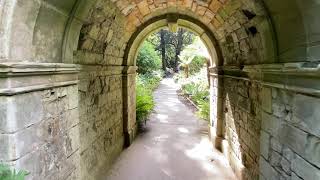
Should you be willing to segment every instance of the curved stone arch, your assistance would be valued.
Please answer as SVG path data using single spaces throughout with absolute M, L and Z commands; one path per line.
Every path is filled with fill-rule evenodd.
M 168 27 L 169 20 L 173 17 L 175 22 L 179 27 L 184 28 L 194 33 L 200 37 L 202 41 L 205 45 L 211 57 L 210 62 L 210 66 L 220 65 L 223 64 L 223 59 L 221 55 L 220 48 L 214 36 L 211 32 L 209 28 L 199 21 L 191 17 L 186 15 L 172 14 L 167 14 L 151 19 L 144 24 L 132 35 L 126 48 L 125 53 L 123 65 L 128 66 L 136 66 L 136 58 L 138 54 L 140 46 L 145 39 L 149 35 L 154 32 L 160 29 Z
M 199 20 L 187 15 L 174 13 L 168 13 L 150 19 L 140 26 L 138 28 L 133 34 L 129 40 L 125 50 L 124 55 L 123 66 L 127 67 L 124 72 L 123 85 L 123 94 L 125 94 L 123 101 L 124 101 L 124 119 L 125 145 L 129 146 L 134 138 L 136 125 L 135 118 L 135 110 L 131 108 L 135 106 L 135 83 L 136 63 L 136 59 L 139 52 L 139 48 L 143 41 L 152 33 L 162 28 L 167 28 L 169 23 L 176 23 L 179 27 L 184 28 L 193 32 L 199 36 L 206 47 L 209 53 L 210 57 L 210 65 L 209 69 L 214 69 L 218 66 L 223 66 L 223 58 L 220 47 L 212 32 L 209 27 L 208 27 Z M 215 116 L 210 119 L 215 122 L 212 124 L 222 124 L 221 120 Z M 217 98 L 211 101 L 211 107 L 219 105 L 216 103 L 222 103 Z M 219 112 L 215 109 L 212 108 L 211 112 L 216 111 L 212 114 L 218 114 Z M 221 82 L 216 81 L 220 86 L 222 85 Z M 216 131 L 221 132 L 223 129 L 215 130 Z M 211 81 L 215 81 L 212 78 Z
M 94 77 L 97 85 L 105 87 L 103 79 L 99 79 L 101 74 L 105 77 L 117 74 L 117 78 L 112 78 L 113 88 L 117 95 L 107 92 L 108 88 L 101 92 L 119 100 L 113 107 L 120 107 L 122 102 L 122 88 L 127 87 L 134 90 L 133 86 L 127 86 L 126 81 L 119 83 L 128 73 L 135 74 L 134 67 L 127 70 L 125 66 L 135 65 L 121 62 L 129 40 L 134 37 L 134 33 L 142 30 L 145 23 L 171 13 L 195 19 L 205 25 L 217 40 L 216 47 L 220 47 L 221 51 L 217 49 L 218 57 L 223 57 L 224 62 L 219 62 L 224 74 L 212 73 L 217 79 L 222 78 L 226 86 L 218 87 L 226 92 L 236 93 L 234 101 L 238 107 L 238 99 L 257 103 L 252 105 L 257 107 L 255 114 L 248 111 L 243 115 L 250 115 L 252 119 L 274 120 L 271 116 L 263 117 L 261 112 L 269 114 L 273 111 L 273 104 L 283 101 L 279 94 L 290 92 L 297 100 L 291 110 L 298 112 L 303 120 L 310 117 L 303 117 L 303 100 L 307 100 L 311 104 L 315 104 L 314 108 L 310 106 L 309 109 L 315 111 L 319 100 L 319 62 L 319 25 L 318 21 L 320 5 L 315 1 L 265 0 L 175 0 L 162 1 L 146 0 L 73 0 L 67 1 L 45 0 L 1 0 L 0 5 L 0 69 L 2 78 L 0 86 L 1 102 L 8 101 L 2 106 L 9 109 L 4 111 L 5 135 L 12 143 L 4 147 L 15 152 L 8 156 L 1 152 L 0 156 L 4 155 L 4 161 L 10 161 L 14 159 L 18 166 L 25 167 L 21 158 L 23 154 L 32 157 L 36 154 L 42 157 L 52 154 L 41 148 L 30 155 L 29 150 L 30 144 L 26 143 L 18 148 L 12 139 L 18 137 L 12 132 L 26 132 L 29 127 L 33 128 L 41 122 L 48 119 L 41 116 L 42 108 L 24 109 L 25 106 L 39 105 L 44 96 L 59 94 L 71 108 L 64 107 L 60 109 L 75 116 L 71 118 L 77 120 L 77 94 L 79 90 L 94 90 L 96 86 L 86 87 L 87 81 L 78 83 L 78 67 L 73 60 L 73 51 L 77 49 L 80 32 L 84 22 L 90 15 L 90 11 L 104 3 L 118 9 L 117 13 L 122 19 L 120 26 L 121 43 L 117 50 L 122 51 L 119 55 L 116 63 L 94 64 L 96 59 L 90 57 L 86 57 L 94 67 L 86 68 L 91 72 L 99 71 Z M 260 35 L 255 38 L 240 38 L 250 46 L 257 47 L 252 54 L 239 53 L 235 56 L 231 55 L 236 51 L 242 51 L 237 47 L 240 42 L 233 39 L 232 34 L 237 32 L 238 22 L 244 32 L 248 31 L 250 27 L 254 26 Z M 82 168 L 79 163 L 74 163 L 77 170 L 81 169 L 84 179 L 90 179 L 95 172 L 91 169 L 99 169 L 95 166 Z M 319 158 L 307 155 L 302 151 L 297 153 L 304 164 L 309 163 L 310 167 L 314 166 Z M 311 121 L 306 125 L 315 128 L 301 129 L 314 137 L 320 133 L 316 130 L 317 124 Z M 26 98 L 27 105 L 21 107 L 23 111 L 17 111 L 12 104 L 21 105 L 12 101 Z M 295 150 L 297 144 L 303 144 L 307 142 L 298 138 L 299 143 L 287 145 L 286 140 L 278 139 L 285 146 L 292 146 Z M 285 125 L 284 132 L 295 132 L 301 127 L 294 127 Z M 91 149 L 88 153 L 80 156 L 89 157 L 101 153 Z M 116 122 L 122 123 L 122 108 L 118 108 L 120 113 Z M 79 151 L 75 151 L 79 145 L 73 148 L 75 160 L 80 155 Z M 44 166 L 36 159 L 32 158 L 29 162 L 33 162 L 40 167 Z M 80 128 L 79 123 L 72 128 L 75 135 Z M 124 96 L 128 95 L 135 96 L 134 92 L 124 92 Z M 39 177 L 38 171 L 30 171 L 35 177 Z M 53 176 L 64 173 L 50 171 Z M 252 60 L 239 62 L 237 58 L 242 60 L 247 58 Z M 121 149 L 122 145 L 120 140 L 116 147 Z M 223 11 L 227 11 L 227 15 L 221 18 Z M 119 40 L 119 34 L 111 44 Z M 243 103 L 243 109 L 251 105 Z M 261 143 L 269 141 L 265 136 Z M 29 115 L 40 117 L 28 119 Z M 120 125 L 117 131 L 123 133 Z M 14 127 L 6 127 L 12 124 L 18 125 Z M 15 113 L 8 115 L 9 110 Z M 248 14 L 245 18 L 243 10 Z M 89 77 L 89 73 L 81 77 Z M 218 106 L 222 109 L 228 106 Z M 259 138 L 259 132 L 254 135 Z M 253 166 L 258 167 L 257 161 Z M 266 143 L 261 145 L 270 146 Z M 95 159 L 105 158 L 103 156 Z M 258 50 L 260 54 L 256 56 Z M 74 63 L 70 65 L 65 63 Z

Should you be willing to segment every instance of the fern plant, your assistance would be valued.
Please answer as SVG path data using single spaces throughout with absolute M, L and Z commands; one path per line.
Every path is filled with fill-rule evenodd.
M 139 123 L 145 120 L 154 107 L 155 104 L 152 96 L 152 92 L 144 87 L 140 85 L 137 86 L 136 105 L 136 116 L 138 123 Z
M 210 102 L 207 100 L 203 100 L 198 102 L 199 111 L 197 113 L 198 116 L 203 119 L 207 121 L 211 120 L 210 119 Z
M 1 164 L 0 165 L 0 180 L 24 180 L 26 175 L 28 175 L 27 171 L 21 170 L 18 171 L 14 169 L 7 165 Z

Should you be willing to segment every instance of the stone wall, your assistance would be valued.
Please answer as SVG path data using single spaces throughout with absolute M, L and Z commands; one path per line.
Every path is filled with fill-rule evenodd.
M 224 78 L 224 124 L 224 131 L 223 133 L 225 138 L 228 142 L 227 156 L 233 169 L 234 169 L 238 176 L 244 179 L 258 179 L 259 175 L 259 143 L 261 118 L 260 117 L 260 95 L 261 85 L 257 83 L 238 79 L 228 78 Z
M 17 169 L 24 169 L 31 173 L 26 178 L 28 179 L 78 179 L 79 175 L 80 154 L 78 106 L 78 88 L 73 73 L 74 68 L 69 68 L 71 74 L 53 74 L 55 68 L 58 72 L 58 66 L 37 67 L 36 65 L 31 66 L 29 65 L 16 67 L 12 66 L 7 68 L 8 71 L 30 73 L 28 77 L 14 76 L 10 78 L 1 79 L 0 114 L 1 121 L 0 122 L 0 161 L 5 163 L 14 165 Z M 12 87 L 6 91 L 4 87 L 8 82 Z M 48 71 L 51 71 L 50 80 L 46 82 Z M 43 72 L 47 71 L 43 76 L 38 71 L 40 67 Z M 7 74 L 2 71 L 2 75 Z M 6 76 L 13 76 L 8 74 Z
M 122 67 L 95 67 L 81 66 L 79 89 L 79 104 L 80 128 L 79 132 L 80 138 L 80 155 L 81 177 L 83 179 L 96 179 L 105 172 L 117 156 L 119 155 L 123 148 L 124 143 L 123 124 L 123 115 L 122 106 L 123 102 L 122 85 Z
M 318 110 L 320 103 L 320 99 L 317 97 L 305 95 L 277 88 L 264 87 L 265 93 L 272 94 L 272 98 L 265 97 L 264 110 L 262 113 L 261 150 L 260 164 L 261 166 L 262 179 L 287 179 L 291 176 L 294 179 L 320 179 L 320 154 L 319 114 Z
M 98 179 L 103 175 L 123 149 L 125 140 L 124 131 L 124 124 L 126 116 L 124 108 L 125 96 L 123 89 L 127 87 L 123 82 L 123 74 L 124 67 L 122 66 L 123 60 L 123 51 L 124 17 L 113 3 L 108 0 L 98 0 L 95 5 L 89 10 L 88 15 L 84 21 L 81 30 L 77 50 L 73 59 L 73 63 L 81 64 L 80 68 L 79 83 L 79 102 L 80 106 L 79 110 L 80 116 L 80 155 L 81 179 Z
M 131 143 L 135 133 L 134 90 L 134 62 L 127 58 L 133 33 L 139 33 L 149 20 L 160 18 L 165 22 L 167 14 L 185 17 L 182 21 L 202 33 L 204 29 L 214 36 L 207 38 L 213 45 L 209 47 L 217 52 L 217 58 L 213 55 L 216 72 L 212 72 L 211 105 L 211 131 L 216 143 L 225 153 L 238 176 L 244 179 L 256 179 L 259 173 L 260 179 L 319 179 L 319 114 L 316 110 L 319 103 L 319 25 L 318 20 L 319 4 L 315 1 L 264 0 L 79 0 L 59 1 L 55 0 L 1 0 L 0 7 L 0 144 L 7 144 L 1 147 L 0 160 L 30 171 L 29 179 L 47 179 L 51 177 L 58 179 L 93 179 L 99 176 L 99 168 L 108 167 L 120 152 L 125 140 Z
M 315 72 L 319 72 L 319 67 L 305 68 L 305 63 L 291 64 L 282 65 L 269 65 L 245 66 L 243 70 L 233 67 L 223 67 L 224 72 L 211 69 L 213 104 L 219 105 L 219 100 L 223 99 L 223 108 L 211 110 L 212 120 L 212 128 L 217 131 L 216 145 L 221 149 L 229 160 L 231 166 L 241 179 L 319 179 L 320 172 L 319 167 L 319 117 L 318 109 L 320 98 L 317 90 L 319 81 Z M 287 79 L 285 82 L 282 78 L 278 78 L 280 74 L 285 75 Z M 222 73 L 225 75 L 216 76 Z

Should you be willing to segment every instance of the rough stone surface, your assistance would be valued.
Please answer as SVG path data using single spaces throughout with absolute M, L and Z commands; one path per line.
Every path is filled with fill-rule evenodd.
M 82 87 L 79 93 L 79 101 L 80 105 L 79 109 L 80 115 L 80 121 L 79 130 L 81 144 L 80 149 L 80 153 L 81 177 L 85 179 L 94 179 L 101 174 L 101 170 L 109 166 L 122 150 L 124 142 L 123 125 L 123 115 L 122 106 L 122 90 L 122 79 L 121 75 L 109 75 L 102 69 L 99 71 L 86 71 L 84 66 L 84 70 L 81 74 L 80 80 Z
M 244 170 L 239 170 L 242 168 L 234 164 L 235 171 L 242 171 L 240 176 L 245 179 L 257 179 L 259 175 L 260 137 L 260 132 L 261 120 L 259 110 L 261 107 L 261 100 L 260 96 L 257 92 L 261 91 L 261 86 L 257 84 L 252 84 L 248 86 L 248 82 L 240 80 L 236 80 L 229 78 L 224 79 L 225 87 L 224 85 L 225 101 L 225 119 L 226 123 L 225 132 L 225 137 L 228 141 L 230 147 L 230 156 L 235 156 L 241 164 L 243 164 L 245 168 Z M 267 147 L 262 147 L 264 155 L 267 156 L 268 152 Z M 264 142 L 269 142 L 267 134 L 263 134 Z
M 141 30 L 142 24 L 153 18 L 169 13 L 173 13 L 193 18 L 198 25 L 206 26 L 208 32 L 212 32 L 220 59 L 211 65 L 217 65 L 224 73 L 215 75 L 222 79 L 212 92 L 211 103 L 217 107 L 211 107 L 211 126 L 215 128 L 217 140 L 229 147 L 225 153 L 229 158 L 231 166 L 242 179 L 273 179 L 276 174 L 278 179 L 318 179 L 320 165 L 319 144 L 319 51 L 319 3 L 315 1 L 269 0 L 142 0 L 70 0 L 66 1 L 48 0 L 1 0 L 0 5 L 0 63 L 0 119 L 0 143 L 6 146 L 0 146 L 0 160 L 30 171 L 29 179 L 95 179 L 101 167 L 107 169 L 113 159 L 121 152 L 124 136 L 130 136 L 131 141 L 135 135 L 134 90 L 134 72 L 121 71 L 135 62 L 126 60 L 126 47 L 130 46 L 129 40 L 134 33 Z M 15 68 L 11 69 L 6 66 L 14 62 L 25 63 L 32 66 L 54 64 L 52 70 L 40 69 L 33 72 L 30 66 L 19 72 Z M 76 78 L 78 70 L 59 69 L 57 63 L 71 63 L 85 65 L 84 69 L 79 66 L 79 83 Z M 270 163 L 274 154 L 281 159 L 280 163 Z
M 1 160 L 9 161 L 13 161 L 17 168 L 22 168 L 30 172 L 26 179 L 46 179 L 52 176 L 58 175 L 57 179 L 65 179 L 79 167 L 79 163 L 72 160 L 79 159 L 79 123 L 78 119 L 72 119 L 78 114 L 77 91 L 77 86 L 68 86 L 44 91 L 29 93 L 12 97 L 9 97 L 13 103 L 8 107 L 18 111 L 16 114 L 13 110 L 11 122 L 17 126 L 11 126 L 15 129 L 7 135 L 5 130 L 0 139 L 2 143 L 7 144 L 7 146 L 3 146 L 5 154 L 1 153 Z M 30 122 L 32 116 L 36 117 L 34 121 Z M 40 113 L 32 115 L 31 111 Z M 23 106 L 26 102 L 29 104 Z M 16 146 L 13 142 L 17 142 Z M 34 109 L 30 110 L 29 107 Z

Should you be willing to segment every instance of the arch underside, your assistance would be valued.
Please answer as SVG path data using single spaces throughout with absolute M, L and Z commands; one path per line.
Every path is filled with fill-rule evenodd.
M 103 175 L 101 169 L 107 169 L 125 146 L 130 145 L 136 134 L 135 111 L 135 58 L 140 44 L 148 34 L 171 23 L 175 23 L 198 34 L 205 43 L 212 58 L 210 70 L 210 109 L 210 135 L 216 147 L 224 152 L 236 174 L 244 179 L 291 177 L 310 179 L 309 175 L 319 174 L 320 162 L 319 148 L 320 136 L 319 114 L 317 110 L 319 106 L 319 28 L 318 19 L 319 5 L 316 1 L 260 0 L 85 0 L 58 1 L 54 0 L 2 0 L 0 5 L 0 141 L 5 146 L 0 146 L 0 160 L 30 171 L 29 179 L 46 179 L 52 177 L 56 179 L 97 179 Z M 281 158 L 281 162 L 273 162 Z

